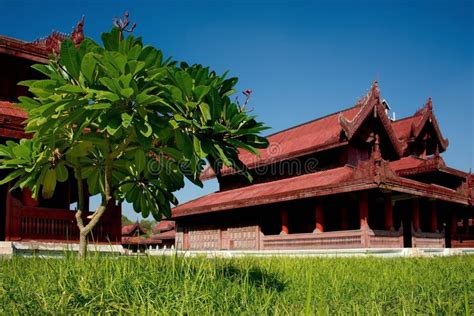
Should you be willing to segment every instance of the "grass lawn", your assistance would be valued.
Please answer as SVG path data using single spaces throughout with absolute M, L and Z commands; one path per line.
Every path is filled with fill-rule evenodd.
M 474 314 L 474 256 L 434 258 L 262 258 L 216 259 L 164 257 L 136 257 L 113 258 L 94 256 L 85 261 L 78 260 L 73 257 L 60 259 L 20 258 L 0 261 L 0 314 L 66 314 L 77 313 L 174 314 L 320 314 Z

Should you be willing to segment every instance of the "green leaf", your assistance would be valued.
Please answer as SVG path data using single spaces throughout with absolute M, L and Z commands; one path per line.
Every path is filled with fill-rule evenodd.
M 143 136 L 147 138 L 151 136 L 153 132 L 153 130 L 151 126 L 148 122 L 144 122 L 140 127 L 140 132 Z
M 45 175 L 45 177 L 43 181 L 43 187 L 42 192 L 43 198 L 48 199 L 52 197 L 54 193 L 56 185 L 56 171 L 53 169 L 48 169 Z
M 146 166 L 146 156 L 144 151 L 142 150 L 136 150 L 135 152 L 134 159 L 135 165 L 139 173 L 143 172 Z
M 20 169 L 16 170 L 15 170 L 10 173 L 4 178 L 0 181 L 0 185 L 3 185 L 17 178 L 23 174 L 24 174 L 24 171 Z
M 68 72 L 73 78 L 78 79 L 80 71 L 80 63 L 78 53 L 76 48 L 73 42 L 69 39 L 65 39 L 61 44 L 60 63 L 65 66 Z
M 76 144 L 69 149 L 66 153 L 66 155 L 68 155 L 72 157 L 82 157 L 87 156 L 89 152 L 92 148 L 93 147 L 93 143 L 89 141 L 81 141 Z
M 84 91 L 82 87 L 75 85 L 70 84 L 66 84 L 56 89 L 60 92 L 65 92 L 74 94 L 77 93 L 83 93 Z
M 120 92 L 121 95 L 126 98 L 129 98 L 133 95 L 134 91 L 132 88 L 124 88 L 126 89 L 121 89 Z
M 132 122 L 133 116 L 127 113 L 122 113 L 121 115 L 122 121 L 122 125 L 124 128 L 128 128 Z
M 89 192 L 92 195 L 99 193 L 99 186 L 100 188 L 99 181 L 100 172 L 98 169 L 94 169 L 90 175 L 87 179 L 87 181 Z
M 120 129 L 122 122 L 121 116 L 115 115 L 113 115 L 108 121 L 108 123 L 106 127 L 107 132 L 111 135 L 113 135 Z
M 58 182 L 66 182 L 68 178 L 68 171 L 63 161 L 59 162 L 55 169 L 56 173 L 56 178 Z
M 101 38 L 103 42 L 105 49 L 112 51 L 117 51 L 119 46 L 119 29 L 115 27 L 114 27 L 111 32 L 103 33 L 102 32 Z
M 198 156 L 198 157 L 202 158 L 206 157 L 206 154 L 202 149 L 200 140 L 195 136 L 193 136 L 193 144 L 194 150 Z
M 208 104 L 206 103 L 200 103 L 199 106 L 199 108 L 205 121 L 211 120 L 212 116 L 211 118 L 210 108 Z
M 194 88 L 193 93 L 197 101 L 201 101 L 203 97 L 207 95 L 210 90 L 210 88 L 209 86 L 205 86 L 201 85 Z
M 81 71 L 84 77 L 89 83 L 93 83 L 94 81 L 94 73 L 96 66 L 97 62 L 94 56 L 94 52 L 88 52 L 83 58 L 81 64 Z
M 103 110 L 108 109 L 112 106 L 111 105 L 110 103 L 94 103 L 96 104 L 89 105 L 85 107 L 86 109 L 91 110 Z
M 183 132 L 179 130 L 176 130 L 175 134 L 176 144 L 178 148 L 179 149 L 185 153 L 186 157 L 190 157 L 192 156 L 194 145 L 193 147 L 193 142 L 189 136 Z
M 192 89 L 193 83 L 192 79 L 187 72 L 183 71 L 178 71 L 175 75 L 175 77 L 177 84 L 185 96 L 191 96 L 192 94 Z

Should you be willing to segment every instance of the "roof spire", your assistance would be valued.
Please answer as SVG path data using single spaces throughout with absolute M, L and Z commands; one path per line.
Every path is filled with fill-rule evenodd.
M 79 45 L 84 39 L 83 28 L 85 20 L 85 16 L 83 15 L 81 19 L 82 20 L 79 20 L 76 26 L 71 33 L 70 37 L 72 41 L 73 41 L 75 45 Z
M 431 111 L 433 107 L 432 103 L 432 99 L 430 96 L 427 100 L 426 104 L 425 105 L 428 109 L 429 110 Z
M 371 97 L 375 98 L 380 99 L 380 91 L 378 85 L 378 80 L 375 80 L 372 85 L 370 91 L 370 97 Z

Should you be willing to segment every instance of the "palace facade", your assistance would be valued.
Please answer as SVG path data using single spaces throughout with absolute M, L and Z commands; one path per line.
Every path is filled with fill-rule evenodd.
M 448 140 L 444 138 L 434 113 L 431 99 L 411 116 L 397 120 L 390 117 L 388 105 L 382 98 L 376 81 L 366 96 L 359 100 L 355 106 L 269 136 L 270 147 L 260 151 L 260 157 L 241 150 L 240 158 L 247 166 L 254 179 L 252 183 L 230 168 L 223 168 L 218 177 L 219 191 L 180 205 L 172 210 L 172 216 L 177 225 L 176 248 L 186 250 L 282 250 L 356 248 L 395 248 L 408 247 L 431 248 L 454 247 L 474 247 L 473 206 L 474 178 L 470 174 L 447 166 L 441 155 L 448 148 Z M 202 173 L 202 179 L 217 177 L 210 167 Z

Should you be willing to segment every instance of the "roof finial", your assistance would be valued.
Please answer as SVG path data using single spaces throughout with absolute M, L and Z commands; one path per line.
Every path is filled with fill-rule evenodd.
M 426 105 L 425 105 L 428 109 L 429 110 L 431 111 L 433 106 L 432 103 L 432 99 L 430 96 L 427 100 Z
M 381 99 L 380 98 L 380 91 L 378 85 L 378 80 L 375 80 L 372 85 L 370 91 L 370 97 L 375 98 Z
M 79 20 L 76 26 L 71 33 L 70 37 L 72 41 L 73 41 L 75 45 L 79 45 L 84 39 L 83 28 L 85 20 L 85 16 L 83 15 L 81 19 L 82 20 Z

